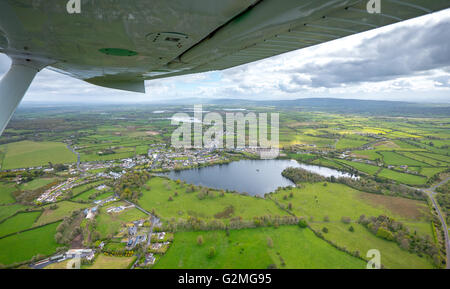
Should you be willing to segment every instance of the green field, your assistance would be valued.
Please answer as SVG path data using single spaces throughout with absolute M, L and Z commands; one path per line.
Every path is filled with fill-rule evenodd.
M 300 188 L 295 188 L 288 190 L 280 190 L 270 196 L 274 200 L 287 207 L 290 202 L 292 205 L 292 211 L 295 215 L 309 218 L 312 217 L 317 221 L 323 221 L 324 217 L 328 215 L 330 222 L 339 222 L 343 216 L 348 217 L 355 221 L 363 214 L 367 216 L 377 216 L 383 214 L 394 217 L 400 221 L 422 221 L 431 224 L 425 220 L 429 216 L 427 204 L 424 202 L 397 197 L 379 195 L 358 191 L 342 184 L 329 183 L 325 186 L 321 183 L 306 184 L 302 183 Z M 288 196 L 292 193 L 292 197 Z
M 417 154 L 423 156 L 439 161 L 440 165 L 448 166 L 450 163 L 450 156 L 447 155 L 447 156 L 439 154 L 430 153 L 424 152 L 420 152 Z M 449 153 L 448 149 L 447 152 L 448 153 Z
M 386 267 L 397 268 L 426 268 L 432 266 L 428 260 L 402 250 L 396 243 L 381 240 L 356 222 L 362 214 L 369 216 L 388 215 L 405 224 L 413 231 L 417 231 L 418 234 L 432 237 L 431 224 L 429 220 L 429 210 L 426 203 L 399 197 L 393 197 L 366 193 L 355 190 L 344 185 L 329 183 L 325 187 L 322 183 L 302 184 L 302 188 L 295 188 L 291 190 L 283 190 L 271 195 L 273 199 L 286 207 L 291 203 L 293 214 L 305 217 L 313 228 L 320 231 L 324 226 L 330 230 L 325 237 L 341 246 L 345 246 L 353 251 L 358 250 L 361 254 L 372 248 L 376 248 L 389 255 L 383 263 Z M 342 217 L 350 217 L 353 226 L 359 228 L 356 233 L 347 231 L 350 225 L 341 222 Z M 407 260 L 397 256 L 408 256 Z M 293 196 L 289 197 L 291 191 Z M 326 216 L 329 220 L 325 222 Z
M 51 183 L 56 181 L 58 179 L 56 178 L 38 178 L 31 181 L 20 185 L 20 189 L 23 190 L 35 190 Z
M 67 201 L 64 201 L 56 203 L 57 207 L 57 208 L 53 210 L 49 208 L 52 205 L 44 206 L 45 210 L 39 218 L 36 223 L 36 227 L 37 226 L 53 222 L 59 220 L 63 219 L 65 216 L 69 215 L 74 211 L 85 208 L 89 206 L 88 204 L 83 204 Z
M 332 160 L 323 158 L 320 158 L 313 161 L 312 164 L 317 164 L 315 165 L 330 167 L 338 169 L 343 169 L 344 167 L 342 164 Z
M 367 140 L 362 139 L 344 138 L 340 138 L 336 145 L 336 149 L 345 149 L 356 148 L 361 146 L 368 142 L 367 141 Z
M 116 202 L 101 208 L 99 213 L 96 218 L 97 224 L 97 228 L 102 238 L 111 237 L 115 235 L 119 230 L 123 224 L 136 220 L 147 218 L 149 217 L 139 210 L 135 208 L 130 208 L 118 213 L 107 213 L 107 208 L 121 206 L 119 205 L 130 206 L 124 202 Z
M 169 219 L 173 217 L 186 219 L 190 216 L 193 216 L 204 219 L 212 219 L 217 214 L 224 212 L 227 208 L 232 207 L 234 211 L 222 219 L 226 220 L 230 218 L 239 216 L 246 220 L 250 220 L 257 216 L 264 216 L 268 215 L 275 216 L 283 216 L 288 214 L 280 209 L 272 202 L 264 199 L 230 193 L 226 193 L 222 197 L 218 191 L 211 190 L 208 196 L 200 200 L 198 196 L 200 191 L 190 192 L 185 192 L 189 185 L 177 185 L 174 181 L 163 178 L 153 177 L 147 184 L 151 190 L 143 190 L 143 195 L 138 202 L 143 208 L 149 211 L 155 210 L 156 214 L 164 219 Z M 175 191 L 179 193 L 175 197 Z M 171 195 L 173 200 L 169 201 Z
M 361 225 L 353 223 L 354 232 L 349 232 L 349 225 L 346 225 L 341 222 L 331 222 L 327 223 L 312 223 L 311 225 L 315 230 L 320 230 L 326 226 L 329 230 L 325 237 L 336 242 L 341 246 L 345 246 L 348 250 L 353 251 L 358 250 L 363 257 L 369 249 L 379 249 L 381 256 L 381 262 L 386 268 L 395 269 L 428 269 L 433 267 L 430 261 L 424 257 L 420 257 L 417 255 L 409 252 L 400 248 L 396 243 L 382 239 L 374 235 Z
M 84 269 L 125 269 L 129 268 L 134 261 L 135 261 L 136 257 L 118 257 L 106 256 L 102 254 L 99 254 L 95 259 L 94 263 L 91 265 L 81 267 Z
M 70 200 L 81 201 L 88 201 L 90 200 L 89 197 L 94 194 L 98 192 L 99 191 L 95 189 L 97 188 L 93 188 L 77 195 L 73 198 Z
M 0 237 L 3 236 L 20 231 L 31 228 L 41 213 L 40 211 L 38 212 L 37 212 L 20 213 L 11 218 L 8 219 L 0 224 Z
M 190 269 L 194 268 L 235 269 L 264 269 L 273 264 L 278 268 L 365 268 L 365 262 L 338 250 L 319 238 L 309 229 L 302 229 L 297 226 L 282 226 L 278 228 L 265 228 L 234 230 L 230 230 L 228 237 L 224 231 L 190 232 L 175 233 L 174 242 L 166 253 L 153 268 L 175 268 Z M 208 257 L 210 247 L 214 247 L 216 254 L 212 257 Z M 202 236 L 204 241 L 203 245 L 198 245 L 197 240 L 198 236 Z M 273 241 L 273 245 L 269 247 L 268 238 Z
M 14 214 L 19 211 L 21 211 L 27 208 L 26 206 L 19 204 L 12 204 L 8 205 L 0 206 L 0 221 Z
M 371 160 L 381 159 L 381 155 L 376 152 L 378 151 L 372 150 L 354 150 L 356 151 L 352 151 L 352 155 L 355 155 L 356 157 L 363 158 Z
M 443 167 L 422 167 L 420 171 L 421 174 L 428 177 L 429 178 L 433 177 L 434 175 L 444 171 L 448 169 L 449 168 Z
M 432 166 L 440 166 L 445 165 L 445 162 L 424 156 L 421 155 L 417 153 L 407 152 L 401 152 L 402 155 L 404 155 L 409 158 L 414 159 Z
M 0 146 L 0 150 L 4 152 L 5 154 L 2 165 L 2 169 L 10 169 L 46 165 L 50 162 L 54 164 L 61 163 L 71 163 L 76 162 L 76 156 L 67 148 L 65 144 L 56 142 L 44 142 L 22 141 L 21 142 L 11 143 Z
M 6 183 L 0 182 L 0 204 L 8 204 L 16 202 L 13 196 L 12 193 L 17 190 L 15 187 L 15 185 L 10 183 Z
M 383 177 L 389 179 L 402 183 L 412 185 L 422 185 L 426 183 L 427 179 L 427 178 L 415 175 L 404 173 L 403 173 L 388 169 L 382 169 L 378 174 L 379 177 Z
M 372 175 L 376 173 L 380 168 L 376 166 L 363 163 L 344 160 L 337 160 L 335 161 L 340 162 L 352 167 L 359 171 Z
M 54 236 L 59 223 L 55 223 L 14 235 L 0 239 L 0 257 L 0 264 L 9 265 L 17 262 L 21 262 L 29 260 L 34 256 L 39 255 L 48 255 L 54 253 L 59 246 L 56 242 Z
M 384 164 L 385 163 L 389 165 L 394 165 L 398 166 L 398 165 L 419 166 L 427 166 L 427 164 L 404 156 L 395 152 L 385 151 L 381 151 L 383 152 L 379 152 L 383 157 Z

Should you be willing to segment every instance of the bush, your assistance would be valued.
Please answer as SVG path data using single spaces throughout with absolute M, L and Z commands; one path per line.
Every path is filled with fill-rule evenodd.
M 390 241 L 394 240 L 394 238 L 393 234 L 389 231 L 382 227 L 380 227 L 377 232 L 376 235 L 376 236 Z
M 351 222 L 351 218 L 350 217 L 346 217 L 344 215 L 341 219 L 341 221 L 345 224 L 349 224 Z
M 322 230 L 323 233 L 328 233 L 329 231 L 327 227 L 323 227 Z
M 273 248 L 273 242 L 272 238 L 268 237 L 267 238 L 267 245 L 269 248 Z
M 215 247 L 210 247 L 209 250 L 208 257 L 211 258 L 215 256 L 216 252 L 216 251 Z
M 308 226 L 306 220 L 302 218 L 298 221 L 298 226 L 301 228 L 306 228 Z
M 350 226 L 349 229 L 350 232 L 354 232 L 354 227 L 352 226 Z

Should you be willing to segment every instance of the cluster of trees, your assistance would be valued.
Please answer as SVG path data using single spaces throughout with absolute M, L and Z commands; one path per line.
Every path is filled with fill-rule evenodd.
M 117 153 L 113 150 L 114 149 L 108 148 L 106 149 L 105 149 L 96 153 L 100 156 L 101 156 L 113 154 Z
M 446 216 L 446 221 L 448 225 L 450 222 L 450 183 L 448 182 L 442 186 L 437 188 L 438 194 L 436 195 L 436 199 Z
M 49 161 L 49 166 L 54 169 L 55 172 L 59 172 L 68 170 L 69 168 L 69 166 L 62 164 L 54 164 L 50 162 Z
M 301 168 L 294 168 L 290 167 L 285 169 L 281 174 L 295 183 L 306 182 L 311 182 L 309 183 L 328 181 L 332 183 L 340 183 L 361 191 L 378 194 L 385 194 L 419 200 L 426 200 L 427 198 L 421 191 L 402 185 L 378 181 L 366 178 L 355 179 L 346 177 L 335 178 L 333 176 L 326 178 L 318 174 L 310 172 Z
M 365 178 L 355 179 L 342 177 L 335 179 L 335 182 L 341 183 L 351 187 L 355 189 L 371 193 L 378 194 L 382 194 L 401 197 L 418 200 L 425 200 L 428 198 L 420 191 L 403 185 L 383 182 L 377 182 L 377 181 Z
M 236 229 L 251 228 L 272 226 L 277 227 L 281 225 L 293 225 L 298 224 L 299 218 L 292 216 L 275 216 L 268 215 L 260 217 L 254 217 L 253 220 L 245 220 L 240 216 L 231 218 L 229 224 L 225 224 L 222 220 L 218 219 L 205 220 L 194 216 L 189 216 L 188 219 L 181 219 L 177 220 L 173 218 L 168 221 L 161 230 L 174 232 L 179 231 L 190 231 L 213 230 L 221 230 Z
M 290 167 L 283 170 L 282 175 L 283 176 L 289 179 L 295 183 L 306 182 L 312 183 L 317 182 L 321 182 L 326 180 L 326 178 L 320 175 L 313 173 L 301 168 L 296 168 Z
M 41 170 L 35 170 L 31 171 L 26 171 L 14 172 L 10 172 L 2 173 L 1 176 L 3 178 L 10 178 L 21 177 L 22 179 L 22 183 L 30 182 L 31 181 L 44 175 L 45 173 Z
M 56 230 L 55 239 L 57 243 L 62 244 L 69 244 L 74 238 L 83 233 L 80 227 L 80 223 L 84 216 L 83 214 L 83 210 L 73 211 L 70 216 L 66 216 L 63 220 L 58 226 Z
M 143 187 L 145 183 L 149 180 L 151 176 L 149 172 L 143 171 L 134 171 L 126 174 L 121 177 L 114 187 L 114 192 L 124 199 L 132 200 L 132 201 L 136 202 L 142 194 L 141 187 Z
M 408 228 L 401 223 L 387 216 L 383 215 L 376 217 L 366 217 L 365 215 L 361 215 L 358 222 L 364 226 L 370 231 L 378 237 L 395 242 L 402 248 L 409 251 L 409 252 L 418 254 L 419 256 L 426 255 L 432 258 L 436 266 L 442 266 L 442 257 L 439 252 L 439 249 L 428 235 L 424 237 L 420 236 L 415 232 L 413 233 L 409 232 Z
M 133 256 L 135 252 L 132 250 L 115 250 L 113 251 L 105 251 L 102 253 L 106 256 L 124 257 L 129 257 Z
M 234 214 L 235 210 L 233 205 L 229 205 L 231 206 L 228 206 L 222 211 L 215 214 L 214 216 L 216 219 L 229 218 Z
M 213 198 L 217 196 L 217 192 L 216 194 L 214 190 L 205 187 L 201 187 L 200 191 L 197 195 L 197 198 L 201 200 L 208 198 Z M 222 193 L 221 196 L 224 196 L 224 193 Z

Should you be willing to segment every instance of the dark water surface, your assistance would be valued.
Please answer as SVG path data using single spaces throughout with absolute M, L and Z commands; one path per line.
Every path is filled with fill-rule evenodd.
M 167 176 L 175 180 L 179 179 L 191 184 L 204 186 L 219 189 L 237 191 L 242 193 L 246 192 L 252 195 L 258 195 L 262 196 L 266 193 L 272 192 L 279 187 L 294 185 L 294 183 L 282 176 L 281 172 L 288 167 L 300 167 L 327 177 L 334 175 L 336 177 L 345 176 L 349 176 L 348 174 L 329 168 L 314 165 L 300 164 L 294 160 L 242 160 L 226 164 L 179 171 L 170 171 Z

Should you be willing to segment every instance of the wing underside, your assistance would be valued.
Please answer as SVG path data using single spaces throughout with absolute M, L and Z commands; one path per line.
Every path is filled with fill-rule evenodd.
M 233 1 L 186 0 L 82 1 L 81 14 L 67 14 L 66 1 L 56 0 L 37 1 L 14 0 L 0 0 L 0 50 L 13 58 L 37 60 L 49 64 L 49 68 L 96 85 L 126 90 L 143 92 L 145 80 L 216 70 L 221 70 L 291 51 L 316 45 L 430 13 L 450 7 L 449 0 L 415 0 L 409 1 L 381 0 L 381 13 L 368 13 L 366 0 L 240 0 Z

